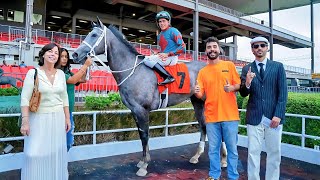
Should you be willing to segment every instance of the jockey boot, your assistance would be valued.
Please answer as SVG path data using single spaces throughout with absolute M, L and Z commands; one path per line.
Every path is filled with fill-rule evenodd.
M 158 63 L 156 63 L 152 69 L 156 71 L 161 77 L 165 79 L 163 82 L 157 84 L 162 85 L 167 84 L 175 81 L 174 77 L 167 72 L 165 68 Z

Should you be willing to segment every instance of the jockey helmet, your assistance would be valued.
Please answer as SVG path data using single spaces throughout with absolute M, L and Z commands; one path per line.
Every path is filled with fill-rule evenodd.
M 166 11 L 159 11 L 161 12 L 157 13 L 156 18 L 156 22 L 160 21 L 158 20 L 162 18 L 169 20 L 168 21 L 170 22 L 171 21 L 171 17 L 169 13 Z

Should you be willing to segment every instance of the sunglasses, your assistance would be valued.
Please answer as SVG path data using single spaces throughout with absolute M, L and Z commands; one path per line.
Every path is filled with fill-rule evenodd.
M 255 44 L 251 46 L 253 47 L 251 48 L 258 49 L 259 47 L 264 48 L 268 46 L 267 44 Z

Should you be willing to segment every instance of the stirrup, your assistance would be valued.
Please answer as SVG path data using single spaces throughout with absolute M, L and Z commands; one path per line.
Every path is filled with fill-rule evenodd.
M 175 79 L 173 78 L 167 78 L 162 82 L 157 84 L 159 85 L 163 85 L 171 83 L 175 81 Z

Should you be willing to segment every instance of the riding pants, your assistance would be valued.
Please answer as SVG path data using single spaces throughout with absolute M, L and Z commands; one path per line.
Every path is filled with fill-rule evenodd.
M 150 56 L 146 56 L 144 60 L 144 64 L 151 68 L 153 68 L 156 63 L 158 63 L 162 66 L 172 66 L 177 64 L 178 60 L 178 56 L 171 56 L 169 57 L 164 61 L 161 60 L 158 55 L 152 55 Z

